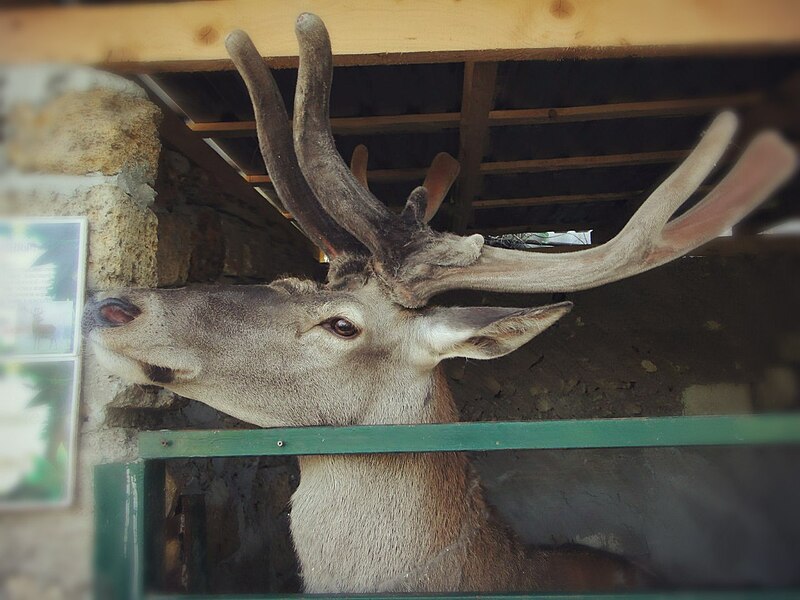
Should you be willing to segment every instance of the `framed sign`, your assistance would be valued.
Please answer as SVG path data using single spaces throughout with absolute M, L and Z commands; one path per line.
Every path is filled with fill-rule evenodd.
M 68 506 L 73 496 L 80 373 L 80 318 L 84 300 L 87 224 L 84 218 L 22 218 L 18 219 L 0 219 L 0 509 Z

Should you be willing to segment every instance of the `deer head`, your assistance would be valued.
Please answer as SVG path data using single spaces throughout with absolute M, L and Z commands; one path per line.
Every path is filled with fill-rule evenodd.
M 412 191 L 401 214 L 393 214 L 359 181 L 367 156 L 355 157 L 352 172 L 338 154 L 329 128 L 328 104 L 333 65 L 328 34 L 320 18 L 304 13 L 296 22 L 301 57 L 292 127 L 269 69 L 247 35 L 237 30 L 227 38 L 227 47 L 250 92 L 255 111 L 261 150 L 279 196 L 309 237 L 332 260 L 326 284 L 288 279 L 261 286 L 216 287 L 175 290 L 124 290 L 101 298 L 87 307 L 86 329 L 101 362 L 121 377 L 143 384 L 157 384 L 260 426 L 425 422 L 454 419 L 429 403 L 437 363 L 449 357 L 494 358 L 510 352 L 533 338 L 570 310 L 569 302 L 527 309 L 424 307 L 433 296 L 448 290 L 479 290 L 522 293 L 566 292 L 586 289 L 640 273 L 676 258 L 719 235 L 750 212 L 790 176 L 798 162 L 794 152 L 775 132 L 763 132 L 752 141 L 730 172 L 700 203 L 673 220 L 669 219 L 702 183 L 727 150 L 737 127 L 737 118 L 727 111 L 716 118 L 688 158 L 652 193 L 621 232 L 605 245 L 567 254 L 541 254 L 486 247 L 481 234 L 464 237 L 432 230 L 427 224 L 441 198 L 441 178 Z

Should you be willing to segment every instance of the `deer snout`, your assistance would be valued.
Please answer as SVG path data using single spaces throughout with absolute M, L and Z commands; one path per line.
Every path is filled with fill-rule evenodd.
M 107 298 L 90 306 L 89 310 L 95 324 L 100 327 L 118 327 L 129 323 L 143 312 L 137 306 L 126 300 L 118 298 Z

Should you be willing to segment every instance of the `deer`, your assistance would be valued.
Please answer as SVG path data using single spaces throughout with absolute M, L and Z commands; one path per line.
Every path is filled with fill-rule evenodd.
M 42 341 L 49 341 L 49 347 L 52 348 L 56 341 L 57 329 L 55 325 L 45 322 L 43 316 L 43 309 L 40 307 L 32 310 L 31 330 L 34 340 L 34 348 L 38 350 Z
M 366 187 L 364 156 L 357 157 L 352 172 L 337 151 L 331 133 L 328 106 L 333 67 L 330 37 L 321 18 L 307 12 L 298 17 L 299 69 L 292 124 L 266 62 L 245 32 L 233 31 L 225 44 L 249 91 L 255 112 L 260 148 L 279 197 L 311 241 L 331 259 L 325 283 L 286 277 L 263 285 L 116 290 L 99 294 L 85 309 L 84 329 L 99 362 L 111 373 L 133 383 L 161 386 L 259 427 L 298 427 L 457 422 L 459 416 L 440 364 L 453 357 L 486 360 L 506 355 L 539 335 L 571 310 L 569 300 L 531 308 L 431 306 L 430 299 L 451 289 L 523 294 L 575 292 L 617 281 L 662 265 L 717 237 L 753 210 L 791 176 L 797 165 L 797 155 L 776 131 L 758 133 L 726 176 L 696 205 L 671 219 L 720 161 L 735 135 L 738 119 L 731 111 L 718 114 L 684 162 L 656 188 L 616 236 L 604 244 L 570 253 L 538 253 L 489 247 L 480 234 L 462 236 L 432 229 L 428 223 L 441 194 L 420 186 L 411 192 L 401 213 L 391 212 Z M 585 548 L 540 548 L 528 552 L 492 511 L 468 459 L 460 453 L 299 456 L 300 482 L 291 499 L 291 532 L 306 593 L 425 592 L 610 589 L 638 584 L 638 571 L 622 559 Z

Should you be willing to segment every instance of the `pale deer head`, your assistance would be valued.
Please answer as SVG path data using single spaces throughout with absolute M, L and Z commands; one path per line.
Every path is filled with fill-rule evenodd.
M 329 36 L 320 18 L 306 13 L 297 20 L 300 62 L 292 128 L 271 72 L 245 33 L 231 33 L 226 45 L 249 90 L 254 105 L 262 153 L 279 196 L 312 241 L 332 259 L 326 284 L 289 279 L 262 286 L 227 286 L 173 290 L 128 290 L 116 292 L 88 306 L 86 319 L 88 335 L 101 362 L 124 379 L 144 384 L 157 384 L 260 426 L 427 422 L 453 420 L 452 410 L 430 402 L 437 364 L 448 357 L 494 358 L 510 352 L 532 339 L 570 310 L 568 302 L 528 309 L 424 307 L 433 296 L 449 290 L 478 290 L 521 293 L 566 292 L 586 289 L 628 277 L 666 263 L 711 240 L 753 210 L 793 173 L 797 161 L 794 151 L 774 132 L 762 132 L 751 142 L 733 168 L 702 201 L 676 219 L 669 220 L 719 162 L 734 136 L 738 121 L 732 113 L 719 114 L 688 158 L 656 189 L 617 236 L 602 246 L 566 254 L 541 254 L 487 247 L 481 234 L 464 237 L 432 230 L 427 224 L 433 211 L 425 185 L 412 191 L 401 215 L 391 213 L 349 170 L 335 149 L 327 112 L 332 71 Z

